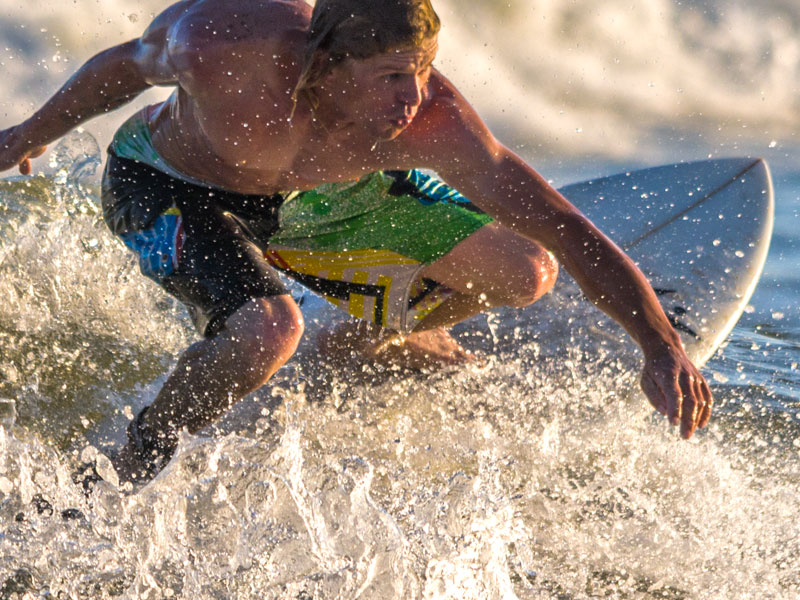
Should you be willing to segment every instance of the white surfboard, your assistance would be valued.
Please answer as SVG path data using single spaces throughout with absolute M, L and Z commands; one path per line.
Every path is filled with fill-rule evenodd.
M 636 171 L 567 186 L 559 190 L 633 259 L 649 279 L 673 325 L 680 334 L 690 357 L 699 365 L 708 360 L 734 327 L 754 290 L 766 259 L 772 232 L 774 207 L 772 185 L 768 167 L 762 159 L 732 158 L 677 164 Z
M 759 279 L 768 251 L 773 226 L 773 192 L 769 170 L 763 159 L 731 158 L 668 165 L 629 172 L 565 186 L 559 190 L 633 259 L 649 279 L 673 325 L 680 334 L 690 357 L 699 365 L 705 363 L 725 339 L 741 315 Z M 306 291 L 302 300 L 307 324 L 312 330 L 345 316 L 318 296 Z M 584 301 L 586 312 L 596 310 Z M 558 283 L 554 294 L 557 298 L 560 292 Z

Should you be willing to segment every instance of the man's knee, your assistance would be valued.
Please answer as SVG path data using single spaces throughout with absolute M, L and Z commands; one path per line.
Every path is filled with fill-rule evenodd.
M 261 305 L 260 313 L 261 317 L 259 325 L 260 335 L 259 340 L 260 346 L 265 341 L 272 341 L 287 348 L 293 353 L 296 349 L 304 331 L 305 324 L 301 310 L 288 294 L 275 297 L 255 300 Z
M 534 250 L 520 255 L 515 262 L 514 268 L 514 275 L 510 277 L 509 286 L 504 290 L 505 296 L 502 303 L 508 306 L 519 308 L 527 306 L 535 302 L 552 289 L 558 276 L 559 266 L 553 255 L 542 248 L 537 246 Z
M 273 297 L 254 300 L 256 317 L 252 322 L 250 341 L 254 354 L 272 353 L 294 354 L 304 331 L 304 319 L 299 307 L 288 295 Z
M 496 224 L 486 226 L 462 242 L 447 255 L 427 267 L 423 275 L 465 294 L 480 295 L 488 306 L 501 306 L 524 307 L 536 301 L 553 287 L 558 274 L 558 264 L 551 254 L 538 244 Z
M 287 295 L 253 299 L 241 308 L 228 319 L 223 334 L 234 344 L 237 362 L 244 369 L 265 380 L 273 373 L 277 366 L 284 363 L 294 354 L 304 331 L 304 322 L 302 314 L 296 303 Z

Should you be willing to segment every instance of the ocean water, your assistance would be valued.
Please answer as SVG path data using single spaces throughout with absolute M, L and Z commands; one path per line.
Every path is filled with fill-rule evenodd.
M 599 313 L 583 313 L 558 295 L 522 311 L 496 311 L 456 328 L 462 342 L 482 354 L 485 363 L 419 379 L 387 375 L 379 386 L 364 386 L 328 372 L 328 387 L 309 385 L 310 340 L 271 385 L 236 407 L 217 429 L 182 438 L 177 457 L 156 480 L 133 496 L 106 485 L 86 499 L 69 477 L 76 465 L 117 443 L 128 418 L 153 397 L 181 350 L 195 338 L 183 309 L 139 274 L 126 250 L 106 232 L 97 211 L 98 168 L 112 129 L 135 106 L 87 124 L 38 161 L 33 178 L 5 174 L 0 190 L 0 399 L 0 461 L 0 598 L 25 598 L 526 599 L 675 599 L 800 598 L 800 528 L 796 517 L 800 492 L 800 275 L 800 180 L 796 83 L 800 69 L 800 8 L 788 0 L 603 2 L 539 0 L 459 3 L 435 2 L 444 23 L 439 64 L 473 102 L 499 136 L 557 184 L 645 166 L 716 156 L 764 156 L 772 167 L 776 202 L 775 232 L 764 273 L 746 311 L 722 348 L 703 368 L 718 402 L 712 424 L 690 442 L 681 441 L 637 396 L 636 358 Z M 1 97 L 4 127 L 28 115 L 88 56 L 117 41 L 135 36 L 166 2 L 25 3 L 0 2 L 0 67 L 7 82 Z M 608 342 L 598 352 L 576 342 L 601 330 Z M 575 343 L 550 343 L 567 328 Z M 137 102 L 155 101 L 162 89 Z

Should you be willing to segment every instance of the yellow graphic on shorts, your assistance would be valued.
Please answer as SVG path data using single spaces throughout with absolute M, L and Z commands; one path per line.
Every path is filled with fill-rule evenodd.
M 366 249 L 331 252 L 270 247 L 264 255 L 273 266 L 314 291 L 322 295 L 329 301 L 354 317 L 371 321 L 382 326 L 408 332 L 418 321 L 409 318 L 409 293 L 423 265 L 419 262 L 391 251 Z

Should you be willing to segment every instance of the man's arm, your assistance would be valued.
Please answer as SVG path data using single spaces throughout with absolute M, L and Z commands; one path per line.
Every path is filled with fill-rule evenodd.
M 577 282 L 589 300 L 621 324 L 644 351 L 645 361 L 641 382 L 649 401 L 675 425 L 680 424 L 682 435 L 688 439 L 698 427 L 705 427 L 710 417 L 712 398 L 707 383 L 686 355 L 679 337 L 671 326 L 646 278 L 630 259 L 584 216 L 527 164 L 496 140 L 466 101 L 450 88 L 442 99 L 437 99 L 419 125 L 428 130 L 436 140 L 430 154 L 432 165 L 443 177 L 499 222 L 522 235 L 536 241 L 552 252 Z
M 175 83 L 176 76 L 169 59 L 169 29 L 182 10 L 179 4 L 160 14 L 141 38 L 105 50 L 89 60 L 37 111 L 28 119 L 19 125 L 0 131 L 0 171 L 17 166 L 23 175 L 31 172 L 31 159 L 41 155 L 48 145 L 82 123 L 94 117 L 111 111 L 125 104 L 153 85 Z

